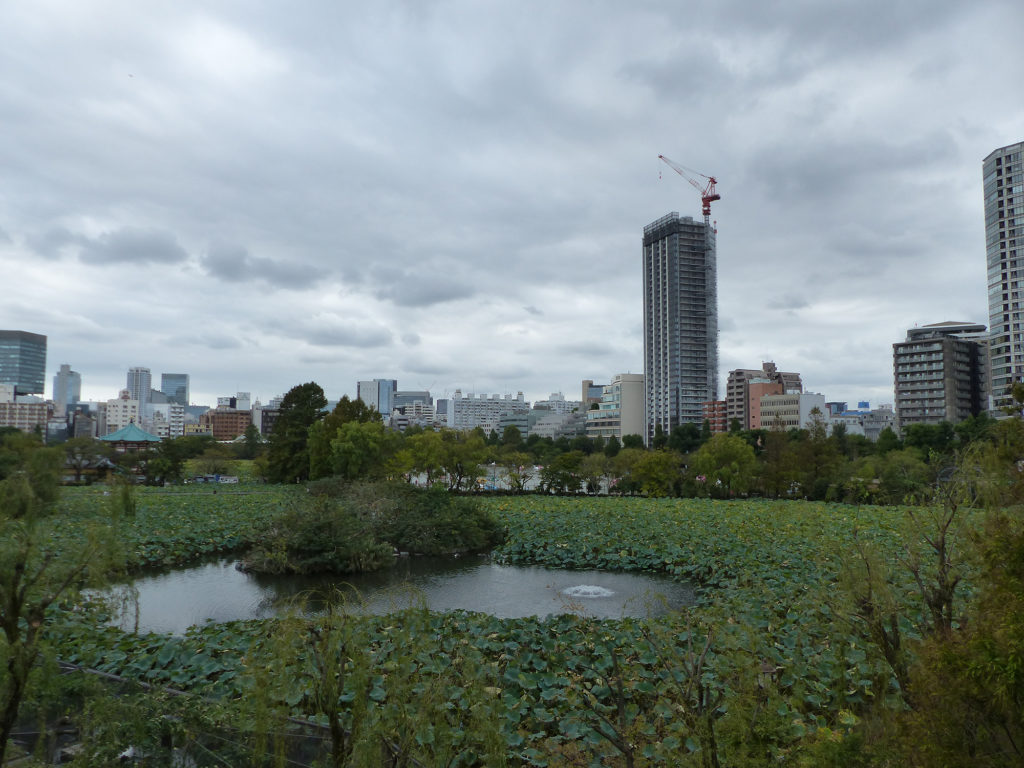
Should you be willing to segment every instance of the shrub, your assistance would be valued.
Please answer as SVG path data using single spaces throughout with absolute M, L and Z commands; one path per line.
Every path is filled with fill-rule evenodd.
M 349 573 L 376 570 L 390 563 L 393 549 L 428 555 L 438 555 L 488 549 L 503 540 L 503 530 L 495 517 L 481 507 L 475 499 L 454 495 L 441 488 L 426 490 L 399 483 L 368 483 L 346 484 L 330 480 L 317 482 L 308 500 L 292 508 L 271 525 L 263 540 L 244 561 L 244 569 L 277 574 L 326 572 Z
M 328 497 L 318 496 L 311 499 L 308 503 L 294 506 L 272 524 L 262 542 L 253 549 L 242 565 L 247 570 L 276 574 L 289 573 L 351 573 L 376 570 L 390 563 L 392 556 L 391 548 L 376 537 L 372 522 L 364 519 L 347 507 Z

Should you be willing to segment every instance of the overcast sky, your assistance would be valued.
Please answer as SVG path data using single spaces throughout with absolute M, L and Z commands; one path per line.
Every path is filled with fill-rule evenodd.
M 84 399 L 115 398 L 130 366 L 191 375 L 192 400 L 203 403 L 244 390 L 265 401 L 304 381 L 317 381 L 331 399 L 354 393 L 357 379 L 395 378 L 401 389 L 525 394 L 532 401 L 557 391 L 578 400 L 581 381 L 643 370 L 641 239 L 644 225 L 671 211 L 700 218 L 700 194 L 656 158 L 661 154 L 717 178 L 721 398 L 727 370 L 772 360 L 828 399 L 892 403 L 892 346 L 913 325 L 958 320 L 987 323 L 981 161 L 992 149 L 1024 139 L 1024 5 L 1018 0 L 933 0 L 634 2 L 328 2 L 35 0 L 0 4 L 0 296 L 0 327 L 48 335 L 47 394 L 61 362 L 82 373 Z

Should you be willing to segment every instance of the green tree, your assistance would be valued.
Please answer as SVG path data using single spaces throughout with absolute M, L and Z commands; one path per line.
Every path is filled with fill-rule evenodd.
M 580 451 L 570 451 L 560 455 L 543 467 L 540 473 L 541 486 L 546 490 L 562 493 L 578 493 L 582 485 L 581 467 L 585 454 Z
M 612 469 L 613 479 L 610 485 L 610 490 L 624 494 L 633 494 L 640 491 L 640 485 L 633 476 L 633 471 L 638 462 L 642 459 L 646 452 L 643 448 L 625 447 L 612 459 Z
M 735 493 L 743 493 L 751 488 L 756 477 L 757 461 L 753 448 L 738 435 L 726 433 L 720 433 L 715 435 L 690 457 L 690 471 L 699 487 L 704 488 L 707 494 L 719 497 L 728 497 Z
M 777 498 L 787 495 L 798 475 L 796 455 L 791 441 L 786 433 L 770 429 L 765 435 L 761 458 L 761 490 L 765 496 Z
M 601 452 L 595 452 L 584 457 L 580 467 L 580 472 L 586 492 L 592 494 L 599 494 L 609 473 L 611 460 Z
M 811 410 L 807 438 L 796 447 L 797 462 L 801 469 L 800 480 L 803 491 L 808 498 L 822 500 L 827 499 L 830 487 L 835 485 L 839 479 L 839 471 L 842 464 L 842 456 L 834 441 L 830 440 L 827 434 L 827 427 L 822 412 L 816 407 Z
M 34 436 L 8 434 L 0 437 L 0 605 L 0 717 L 0 764 L 4 763 L 5 752 L 21 706 L 30 685 L 32 671 L 41 656 L 53 618 L 49 610 L 52 605 L 84 585 L 99 583 L 115 567 L 115 548 L 111 532 L 98 526 L 69 539 L 59 555 L 50 547 L 53 508 L 64 457 L 60 450 L 43 448 Z
M 75 477 L 74 483 L 81 483 L 84 470 L 96 468 L 100 462 L 108 456 L 109 452 L 108 446 L 103 442 L 90 437 L 71 437 L 61 445 L 65 456 L 65 466 L 74 471 Z
M 1024 758 L 1024 672 L 1020 664 L 1020 652 L 1024 645 L 1024 531 L 1016 515 L 1000 513 L 990 517 L 978 542 L 981 565 L 976 581 L 979 596 L 971 607 L 969 619 L 953 631 L 930 634 L 919 650 L 918 661 L 910 670 L 915 707 L 902 718 L 907 745 L 912 745 L 914 764 L 926 768 L 954 765 L 1019 766 Z
M 883 455 L 891 451 L 902 449 L 902 444 L 895 432 L 891 427 L 887 427 L 880 432 L 875 448 L 878 455 Z
M 906 427 L 904 437 L 904 444 L 906 448 L 917 448 L 921 453 L 922 457 L 927 461 L 932 454 L 943 456 L 951 453 L 955 436 L 954 428 L 947 422 L 942 422 L 938 424 L 912 424 Z
M 337 431 L 335 438 L 331 440 L 331 473 L 348 481 L 385 476 L 388 462 L 394 454 L 397 447 L 398 437 L 384 426 L 380 421 L 365 423 L 353 421 L 343 424 Z
M 703 442 L 700 429 L 696 424 L 690 423 L 686 423 L 673 428 L 669 437 L 668 443 L 668 447 L 682 454 L 686 454 L 698 448 Z
M 638 449 L 642 450 L 645 448 L 642 435 L 636 434 L 631 434 L 622 436 L 622 448 Z
M 621 443 L 617 436 L 612 435 L 608 440 L 603 451 L 608 458 L 613 458 L 618 454 L 622 447 Z
M 436 477 L 442 470 L 445 449 L 442 434 L 433 430 L 422 430 L 411 434 L 407 432 L 398 451 L 393 460 L 393 468 L 396 474 L 409 473 L 411 482 L 413 475 L 424 474 L 427 487 L 432 485 Z
M 505 469 L 505 476 L 510 488 L 513 492 L 520 493 L 524 491 L 526 486 L 537 474 L 530 455 L 524 452 L 509 452 L 502 457 L 502 465 Z
M 513 424 L 505 427 L 501 437 L 501 444 L 506 447 L 515 450 L 521 446 L 523 441 L 521 431 Z
M 282 399 L 278 417 L 269 439 L 267 472 L 270 482 L 294 482 L 310 478 L 310 461 L 308 449 L 309 428 L 323 417 L 323 409 L 328 402 L 321 387 L 313 381 L 293 387 Z
M 244 460 L 251 460 L 256 458 L 263 450 L 263 440 L 259 430 L 254 424 L 249 424 L 246 429 L 243 435 L 243 440 L 236 450 L 237 457 Z
M 910 449 L 888 452 L 881 464 L 879 480 L 879 492 L 883 500 L 890 504 L 901 504 L 910 502 L 915 498 L 920 498 L 921 494 L 927 490 L 931 475 L 927 465 L 920 459 L 918 451 Z
M 487 450 L 485 437 L 482 429 L 478 428 L 467 433 L 460 433 L 453 430 L 443 430 L 442 435 L 442 471 L 447 477 L 449 490 L 468 490 L 473 487 L 476 479 L 481 473 L 481 465 L 486 456 Z
M 334 409 L 310 426 L 308 435 L 309 475 L 311 479 L 327 477 L 334 474 L 332 441 L 336 439 L 342 426 L 349 423 L 360 423 L 364 424 L 381 423 L 381 417 L 378 412 L 359 399 L 352 400 L 346 395 L 339 400 Z
M 646 452 L 638 460 L 632 468 L 631 477 L 634 482 L 639 484 L 641 490 L 645 495 L 653 497 L 660 497 L 676 495 L 682 479 L 682 457 L 677 452 L 665 449 Z

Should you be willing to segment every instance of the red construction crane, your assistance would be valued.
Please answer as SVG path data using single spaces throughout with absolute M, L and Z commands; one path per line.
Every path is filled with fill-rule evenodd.
M 720 200 L 721 196 L 715 191 L 716 179 L 680 165 L 663 155 L 657 156 L 692 185 L 701 193 L 702 209 L 705 225 L 709 225 L 710 205 L 712 201 Z M 704 186 L 689 174 L 693 174 L 707 180 Z

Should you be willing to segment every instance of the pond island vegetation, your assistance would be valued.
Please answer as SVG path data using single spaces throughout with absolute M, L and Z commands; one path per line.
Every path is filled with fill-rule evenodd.
M 327 415 L 319 386 L 293 388 L 270 442 L 231 447 L 172 441 L 150 455 L 121 458 L 124 476 L 151 480 L 151 487 L 119 481 L 58 489 L 71 453 L 16 432 L 0 435 L 0 761 L 27 750 L 43 765 L 63 731 L 74 731 L 73 766 L 114 765 L 125 754 L 146 765 L 517 766 L 1013 766 L 1024 759 L 1024 530 L 1022 524 L 1024 429 L 1019 416 L 921 431 L 871 447 L 841 434 L 672 434 L 656 447 L 569 445 L 445 432 L 388 433 L 359 405 L 345 401 Z M 655 618 L 591 619 L 573 613 L 518 619 L 412 608 L 378 617 L 348 610 L 342 598 L 313 615 L 299 607 L 282 618 L 195 626 L 182 636 L 135 633 L 110 625 L 110 608 L 85 589 L 150 567 L 183 564 L 220 552 L 270 572 L 350 571 L 387 566 L 397 552 L 460 552 L 484 549 L 501 563 L 663 573 L 699 585 L 696 604 Z M 221 461 L 268 481 L 217 487 L 177 484 L 190 463 Z M 505 466 L 503 493 L 480 492 L 493 467 Z

